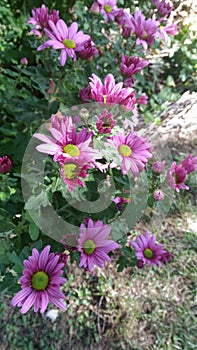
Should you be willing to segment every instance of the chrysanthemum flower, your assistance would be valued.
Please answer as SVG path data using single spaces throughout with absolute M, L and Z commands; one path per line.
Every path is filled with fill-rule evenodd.
M 107 74 L 107 75 L 104 80 L 104 84 L 103 84 L 98 76 L 94 74 L 92 74 L 92 78 L 90 78 L 91 82 L 90 81 L 91 93 L 91 98 L 95 100 L 96 102 L 109 103 L 118 103 L 124 105 L 129 108 L 131 104 L 129 104 L 131 100 L 133 101 L 135 93 L 134 94 L 133 89 L 129 88 L 123 88 L 123 83 L 121 82 L 116 84 L 114 78 L 112 74 Z M 133 107 L 133 102 L 132 105 Z
M 167 174 L 167 179 L 170 186 L 178 192 L 181 190 L 179 189 L 184 189 L 188 190 L 189 188 L 188 186 L 183 183 L 186 181 L 187 172 L 183 166 L 181 165 L 177 165 L 176 162 L 173 162 Z
M 90 85 L 86 86 L 84 89 L 80 90 L 79 91 L 79 96 L 82 102 L 85 103 L 90 102 L 92 97 L 91 96 L 91 89 Z
M 161 258 L 165 252 L 165 250 L 163 250 L 163 245 L 159 244 L 156 243 L 156 235 L 150 236 L 150 232 L 147 230 L 145 234 L 139 234 L 141 235 L 136 238 L 136 241 L 130 241 L 130 243 L 135 250 L 137 259 L 142 261 L 145 264 L 150 264 L 154 266 L 159 265 L 157 266 L 162 266 L 161 259 Z
M 60 120 L 52 115 L 51 119 L 52 127 L 50 128 L 50 132 L 54 138 L 40 133 L 35 133 L 34 137 L 46 143 L 37 146 L 36 149 L 40 152 L 55 156 L 54 157 L 54 161 L 59 161 L 63 162 L 67 158 L 69 159 L 77 157 L 78 158 L 83 158 L 83 162 L 85 160 L 89 163 L 95 164 L 95 159 L 100 157 L 98 151 L 89 146 L 92 142 L 92 132 L 89 133 L 85 127 L 78 134 L 76 131 L 76 126 L 72 123 L 72 118 L 68 116 Z
M 90 39 L 81 44 L 78 48 L 79 52 L 79 57 L 85 60 L 91 60 L 95 54 L 96 55 L 97 55 L 99 51 L 96 48 L 94 42 Z
M 152 171 L 155 173 L 159 174 L 163 173 L 165 166 L 165 161 L 160 162 L 158 161 L 157 161 L 153 163 L 151 167 Z
M 157 36 L 160 36 L 165 42 L 169 43 L 169 33 L 170 35 L 174 35 L 178 34 L 178 32 L 176 24 L 169 24 L 171 25 L 161 26 L 160 26 L 158 31 Z
M 63 271 L 64 263 L 59 262 L 59 256 L 53 253 L 49 253 L 50 251 L 50 247 L 48 244 L 43 250 L 40 254 L 35 247 L 32 251 L 32 255 L 28 259 L 24 261 L 24 265 L 23 276 L 19 279 L 22 286 L 22 290 L 17 293 L 11 301 L 11 305 L 21 307 L 21 313 L 24 314 L 34 305 L 34 312 L 37 312 L 40 308 L 40 312 L 43 313 L 46 309 L 49 302 L 60 308 L 64 310 L 66 307 L 62 301 L 65 297 L 63 293 L 60 291 L 60 287 L 66 282 L 66 279 L 61 277 Z
M 76 61 L 76 51 L 81 50 L 81 44 L 86 41 L 90 39 L 90 35 L 86 35 L 81 31 L 77 32 L 78 28 L 78 24 L 74 21 L 69 28 L 63 20 L 59 19 L 56 24 L 50 20 L 48 21 L 50 29 L 45 29 L 45 34 L 51 39 L 48 40 L 42 45 L 38 47 L 38 51 L 51 47 L 54 49 L 61 49 L 60 62 L 61 66 L 64 66 L 67 58 L 67 55 L 72 58 Z
M 0 172 L 1 174 L 5 174 L 9 172 L 10 171 L 12 167 L 12 163 L 10 159 L 6 154 L 5 156 L 1 157 L 0 158 Z
M 59 11 L 55 10 L 54 10 L 50 13 L 48 13 L 48 9 L 44 4 L 40 7 L 42 8 L 34 8 L 32 11 L 32 15 L 27 22 L 29 24 L 33 24 L 34 26 L 34 28 L 29 32 L 37 36 L 43 36 L 44 34 L 44 29 L 50 29 L 49 24 L 49 20 L 56 24 L 59 19 Z
M 148 142 L 139 136 L 135 133 L 130 133 L 126 136 L 121 132 L 116 136 L 111 137 L 107 140 L 106 145 L 109 144 L 115 147 L 118 151 L 120 156 L 121 162 L 121 170 L 123 174 L 127 174 L 130 169 L 134 175 L 134 176 L 138 176 L 140 171 L 144 170 L 146 162 L 153 156 L 150 152 L 150 146 Z
M 101 12 L 104 16 L 106 23 L 108 22 L 108 18 L 109 19 L 113 21 L 114 21 L 114 19 L 118 10 L 117 6 L 116 5 L 117 0 L 97 0 L 100 5 L 101 5 L 100 10 L 100 14 Z
M 155 200 L 156 201 L 162 201 L 164 198 L 164 194 L 162 190 L 158 189 L 156 189 L 153 193 L 153 197 Z
M 114 201 L 117 205 L 119 211 L 122 211 L 123 209 L 124 204 L 128 203 L 127 204 L 130 202 L 130 198 L 122 197 L 117 197 L 113 199 L 113 203 Z
M 78 241 L 78 250 L 81 254 L 80 262 L 79 266 L 81 267 L 88 268 L 90 272 L 94 268 L 94 264 L 102 268 L 107 260 L 107 262 L 112 261 L 108 255 L 109 252 L 119 248 L 119 244 L 118 244 L 112 240 L 107 240 L 111 230 L 110 226 L 103 224 L 103 222 L 99 220 L 94 224 L 90 218 L 86 227 L 84 224 L 81 224 L 80 229 L 80 235 Z
M 165 0 L 159 1 L 161 0 L 152 0 L 152 4 L 155 5 L 159 13 L 163 16 L 167 16 L 171 13 L 172 9 L 172 5 L 171 7 L 170 3 L 166 3 Z
M 133 56 L 133 57 L 128 56 L 124 56 L 124 54 L 122 54 L 122 59 L 120 67 L 120 70 L 123 76 L 130 77 L 137 73 L 142 69 L 149 64 L 149 62 L 138 57 Z
M 68 159 L 68 158 L 61 161 L 60 162 L 60 166 L 61 166 L 60 170 L 63 181 L 68 185 L 70 191 L 71 191 L 76 187 L 79 185 L 83 188 L 85 186 L 83 181 L 80 180 L 80 177 L 83 178 L 87 177 L 87 170 L 92 166 L 85 161 L 87 160 L 82 158 L 76 159 Z
M 151 19 L 145 19 L 145 16 L 139 11 L 135 11 L 134 16 L 132 16 L 128 19 L 127 23 L 128 25 L 137 36 L 136 45 L 140 45 L 141 44 L 143 46 L 144 50 L 147 50 L 148 46 L 152 46 L 154 43 L 158 30 L 158 22 Z
M 190 154 L 179 164 L 185 169 L 187 173 L 190 173 L 195 171 L 197 167 L 197 157 L 193 157 L 192 154 Z
M 113 115 L 112 113 L 108 113 L 106 109 L 104 109 L 104 110 L 98 117 L 96 121 L 96 126 L 99 133 L 104 134 L 110 133 L 113 128 L 116 124 L 116 120 L 113 119 Z
M 148 101 L 148 95 L 147 97 L 146 93 L 142 93 L 136 100 L 136 102 L 139 106 L 141 104 L 142 105 L 146 105 Z

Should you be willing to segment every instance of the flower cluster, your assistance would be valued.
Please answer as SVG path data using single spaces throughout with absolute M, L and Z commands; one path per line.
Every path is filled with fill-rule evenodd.
M 81 31 L 78 31 L 78 24 L 74 22 L 68 27 L 66 23 L 61 19 L 59 17 L 59 11 L 54 10 L 48 15 L 48 8 L 43 5 L 42 4 L 41 8 L 37 8 L 32 10 L 32 17 L 28 20 L 27 24 L 33 24 L 34 26 L 30 33 L 41 36 L 41 35 L 50 38 L 38 47 L 38 51 L 51 47 L 56 50 L 61 49 L 60 62 L 61 66 L 64 66 L 66 62 L 68 56 L 76 61 L 76 53 L 78 53 L 81 58 L 86 60 L 91 59 L 98 53 L 94 43 L 89 35 L 85 34 Z
M 44 142 L 44 144 L 38 145 L 37 148 L 38 151 L 49 155 L 53 155 L 54 162 L 59 162 L 61 169 L 60 168 L 61 175 L 64 181 L 68 186 L 70 190 L 79 185 L 84 187 L 84 183 L 79 179 L 87 177 L 87 170 L 92 166 L 96 166 L 96 159 L 100 157 L 100 153 L 91 146 L 92 142 L 92 137 L 93 133 L 87 131 L 87 128 L 83 128 L 78 134 L 76 128 L 72 121 L 72 118 L 68 116 L 64 118 L 56 115 L 51 115 L 51 123 L 50 132 L 53 137 L 49 136 L 39 133 L 35 133 L 34 137 Z

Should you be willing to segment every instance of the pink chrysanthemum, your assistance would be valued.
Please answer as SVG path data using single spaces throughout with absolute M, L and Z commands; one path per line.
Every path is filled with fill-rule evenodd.
M 106 109 L 104 109 L 102 113 L 102 114 L 99 115 L 96 121 L 96 126 L 99 133 L 104 134 L 110 133 L 113 128 L 116 124 L 116 120 L 113 119 L 113 117 L 112 113 L 108 113 Z
M 117 205 L 119 211 L 122 211 L 125 204 L 128 204 L 130 202 L 130 198 L 122 197 L 117 197 L 113 199 L 113 203 L 114 201 Z
M 59 19 L 59 11 L 55 10 L 54 10 L 50 13 L 48 13 L 48 9 L 44 4 L 40 7 L 42 8 L 34 8 L 32 11 L 32 15 L 27 22 L 29 24 L 33 24 L 34 26 L 34 28 L 29 32 L 37 36 L 43 36 L 44 34 L 44 30 L 45 28 L 50 29 L 49 24 L 49 20 L 56 24 Z
M 0 158 L 0 172 L 1 174 L 5 174 L 9 172 L 10 171 L 12 167 L 12 163 L 10 159 L 6 154 L 5 156 L 1 157 Z
M 188 190 L 189 188 L 188 186 L 183 183 L 187 180 L 186 179 L 187 173 L 185 169 L 182 165 L 177 165 L 176 162 L 173 162 L 167 174 L 167 179 L 170 186 L 178 192 L 181 190 L 179 189 L 184 189 Z
M 114 21 L 115 17 L 117 13 L 118 9 L 116 5 L 117 0 L 97 0 L 100 5 L 101 5 L 100 10 L 100 14 L 101 12 L 104 16 L 106 23 L 108 22 L 108 18 L 109 19 L 113 21 Z
M 159 1 L 161 0 L 152 0 L 152 4 L 155 5 L 159 13 L 163 16 L 167 16 L 171 13 L 172 9 L 172 5 L 171 7 L 170 3 L 166 3 L 165 0 Z
M 60 120 L 56 117 L 52 115 L 51 120 L 52 127 L 50 128 L 50 132 L 54 138 L 40 133 L 35 133 L 34 137 L 46 143 L 37 146 L 36 149 L 40 152 L 55 156 L 54 157 L 54 161 L 59 161 L 63 162 L 65 158 L 71 159 L 76 157 L 77 159 L 81 158 L 89 163 L 95 164 L 95 159 L 99 157 L 99 152 L 93 149 L 90 145 L 92 142 L 92 132 L 89 133 L 85 127 L 78 134 L 76 131 L 76 126 L 72 123 L 72 118 L 68 116 Z
M 92 74 L 92 78 L 90 78 L 91 82 L 90 81 L 91 93 L 91 98 L 95 100 L 96 102 L 109 103 L 118 103 L 125 106 L 127 108 L 133 109 L 132 108 L 135 102 L 135 94 L 131 88 L 123 88 L 123 83 L 121 82 L 116 84 L 114 78 L 112 74 L 107 74 L 107 75 L 104 80 L 104 85 L 101 81 L 99 77 L 94 74 Z
M 141 235 L 136 238 L 136 241 L 130 241 L 130 243 L 135 250 L 137 259 L 141 261 L 145 264 L 150 264 L 154 266 L 159 265 L 157 266 L 162 266 L 161 259 L 161 258 L 165 252 L 165 250 L 163 250 L 163 245 L 159 244 L 156 243 L 156 235 L 150 236 L 150 233 L 147 229 L 146 234 L 139 234 Z
M 177 27 L 176 24 L 169 24 L 171 25 L 161 26 L 160 26 L 158 31 L 157 36 L 159 36 L 167 43 L 169 43 L 169 34 L 172 35 L 177 35 L 178 33 Z
M 187 173 L 190 173 L 195 171 L 197 167 L 197 157 L 193 157 L 192 154 L 190 154 L 179 164 L 185 169 Z
M 87 164 L 86 160 L 82 158 L 78 158 L 80 159 L 65 159 L 62 161 L 60 161 L 60 166 L 61 166 L 60 170 L 63 181 L 68 185 L 70 191 L 71 191 L 76 187 L 79 185 L 82 187 L 86 186 L 82 183 L 84 182 L 80 180 L 80 177 L 83 178 L 87 177 L 87 170 L 92 166 L 89 164 Z
M 72 58 L 76 61 L 76 51 L 80 51 L 82 49 L 81 44 L 86 41 L 90 39 L 90 35 L 86 35 L 81 31 L 77 32 L 78 28 L 78 24 L 74 21 L 69 28 L 64 21 L 60 19 L 55 25 L 53 21 L 48 21 L 50 29 L 45 29 L 45 33 L 50 39 L 42 45 L 38 47 L 38 51 L 51 47 L 54 49 L 61 49 L 60 62 L 61 66 L 64 66 L 67 58 L 67 55 Z
M 105 261 L 112 261 L 108 255 L 109 252 L 119 248 L 119 244 L 118 244 L 112 240 L 105 239 L 109 236 L 111 230 L 110 226 L 103 224 L 103 222 L 99 220 L 94 224 L 90 218 L 86 227 L 84 224 L 81 224 L 80 229 L 80 235 L 78 241 L 78 250 L 81 254 L 80 262 L 79 266 L 82 267 L 87 268 L 91 271 L 94 267 L 95 264 L 100 267 L 104 267 Z
M 19 279 L 22 286 L 22 290 L 17 293 L 11 301 L 11 305 L 21 307 L 21 313 L 24 314 L 34 305 L 34 312 L 37 312 L 40 308 L 40 312 L 43 313 L 46 309 L 49 302 L 60 308 L 64 310 L 66 307 L 62 301 L 65 297 L 63 293 L 60 291 L 60 287 L 66 282 L 66 279 L 61 277 L 63 271 L 62 269 L 66 264 L 59 262 L 59 256 L 53 253 L 49 253 L 50 251 L 50 247 L 48 244 L 43 250 L 40 254 L 35 247 L 32 251 L 32 255 L 28 259 L 24 261 L 24 265 L 23 276 Z
M 165 161 L 160 162 L 158 161 L 157 161 L 153 163 L 151 167 L 152 171 L 157 174 L 159 174 L 163 173 L 165 166 Z
M 154 43 L 158 30 L 158 22 L 151 19 L 145 19 L 145 16 L 139 11 L 135 11 L 134 16 L 130 16 L 130 17 L 127 22 L 128 27 L 137 35 L 136 45 L 140 45 L 141 44 L 145 51 L 146 49 L 147 51 L 148 46 L 152 46 Z
M 122 59 L 120 67 L 120 70 L 123 76 L 130 77 L 137 73 L 142 69 L 149 64 L 149 62 L 140 58 L 141 57 L 136 57 L 124 56 L 124 54 L 122 54 Z
M 147 97 L 146 93 L 142 93 L 136 100 L 136 102 L 139 106 L 141 104 L 142 105 L 146 105 L 148 101 L 148 95 Z
M 153 192 L 153 197 L 155 200 L 156 201 L 162 201 L 164 198 L 164 194 L 162 190 L 158 189 Z
M 127 174 L 130 169 L 134 175 L 134 176 L 138 176 L 141 171 L 145 169 L 145 164 L 147 163 L 148 159 L 152 157 L 152 155 L 150 152 L 150 146 L 148 142 L 139 136 L 135 133 L 130 133 L 126 136 L 121 132 L 116 136 L 111 137 L 107 140 L 106 145 L 109 144 L 115 147 L 118 151 L 120 156 L 121 162 L 121 170 L 123 174 Z M 115 164 L 111 166 L 116 166 Z

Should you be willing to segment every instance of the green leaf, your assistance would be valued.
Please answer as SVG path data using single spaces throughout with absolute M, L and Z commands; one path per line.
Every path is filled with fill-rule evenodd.
M 30 238 L 34 241 L 36 241 L 39 236 L 39 229 L 35 223 L 33 222 L 31 222 L 29 226 L 29 232 Z

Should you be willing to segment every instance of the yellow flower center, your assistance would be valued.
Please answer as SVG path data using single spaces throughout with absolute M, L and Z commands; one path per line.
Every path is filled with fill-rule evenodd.
M 111 13 L 112 9 L 110 5 L 109 4 L 105 4 L 107 5 L 104 5 L 104 8 L 107 13 Z
M 64 172 L 64 176 L 65 174 L 66 179 L 71 180 L 75 178 L 76 178 L 78 172 L 78 168 L 76 164 L 70 163 L 68 163 L 63 166 Z
M 76 46 L 75 42 L 73 40 L 69 39 L 64 39 L 62 42 L 66 48 L 71 49 L 75 48 Z
M 91 240 L 87 240 L 84 242 L 83 249 L 84 253 L 88 255 L 92 254 L 94 251 L 96 247 L 95 243 Z
M 32 288 L 34 288 L 36 290 L 45 290 L 48 285 L 49 279 L 48 275 L 44 272 L 43 271 L 39 271 L 34 274 L 33 275 L 31 280 L 31 284 Z
M 147 33 L 145 31 L 142 37 L 142 39 L 146 39 L 147 37 Z
M 103 95 L 104 103 L 105 105 L 107 102 L 107 95 Z
M 150 248 L 146 248 L 143 253 L 144 255 L 147 259 L 151 259 L 153 256 L 153 252 Z
M 75 145 L 71 144 L 67 144 L 67 145 L 63 147 L 63 151 L 73 157 L 78 156 L 80 155 L 80 151 L 79 148 Z
M 119 152 L 122 156 L 127 157 L 129 157 L 132 153 L 132 151 L 129 146 L 125 145 L 121 145 L 119 148 Z

